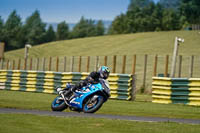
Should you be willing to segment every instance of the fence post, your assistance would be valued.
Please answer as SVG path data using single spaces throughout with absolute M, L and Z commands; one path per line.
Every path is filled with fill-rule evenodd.
M 18 62 L 18 68 L 16 69 L 20 70 L 21 64 L 21 59 L 19 57 Z
M 10 63 L 8 58 L 6 66 L 7 71 L 9 68 L 9 63 Z
M 24 58 L 24 70 L 28 69 L 27 68 L 27 58 Z
M 64 56 L 64 70 L 62 71 L 66 72 L 66 66 L 67 58 L 68 57 Z
M 145 89 L 146 80 L 146 76 L 147 66 L 147 60 L 148 56 L 149 55 L 145 54 L 144 63 L 144 68 L 143 81 L 143 87 L 142 85 L 143 89 Z
M 136 97 L 136 75 L 131 75 L 132 79 L 132 83 L 131 94 L 131 101 L 134 101 Z
M 87 69 L 86 71 L 89 72 L 90 62 L 90 56 L 88 56 L 87 59 L 87 67 L 86 65 Z
M 1 60 L 4 59 L 4 55 L 5 47 L 5 43 L 4 42 L 0 42 L 0 58 Z
M 13 60 L 12 66 L 12 70 L 16 69 L 15 68 L 15 60 Z
M 4 59 L 2 57 L 1 62 L 1 69 L 4 69 Z
M 43 64 L 42 68 L 44 69 L 41 70 L 45 71 L 46 58 L 44 56 L 43 58 Z
M 58 73 L 59 69 L 59 57 L 57 55 L 56 62 L 56 70 Z
M 30 70 L 32 70 L 32 57 L 30 60 Z
M 36 63 L 36 69 L 38 72 L 39 68 L 39 58 L 35 59 L 37 60 Z
M 78 72 L 81 72 L 81 66 L 82 58 L 83 57 L 79 56 L 79 67 Z
M 156 76 L 157 74 L 157 65 L 158 57 L 159 56 L 155 55 L 154 65 L 154 69 L 153 76 Z
M 96 56 L 96 60 L 95 69 L 97 72 L 99 65 L 99 56 Z
M 115 54 L 113 57 L 113 73 L 116 73 L 116 58 L 117 58 Z
M 182 65 L 182 55 L 179 55 L 178 66 L 179 69 L 178 74 L 179 79 L 181 77 Z
M 136 63 L 136 55 L 133 55 L 133 59 L 132 68 L 132 74 L 135 75 Z
M 122 71 L 123 75 L 125 73 L 126 65 L 126 54 L 125 56 L 124 54 L 123 59 Z
M 49 58 L 49 71 L 51 71 L 52 59 L 51 55 Z
M 167 77 L 168 77 L 168 69 L 169 59 L 169 55 L 166 55 L 165 66 L 165 71 L 164 76 Z
M 72 56 L 71 61 L 71 69 L 70 67 L 71 72 L 73 72 L 74 60 L 74 56 Z
M 190 59 L 190 63 L 189 76 L 191 79 L 193 76 L 193 72 L 194 60 L 194 55 L 192 55 Z
M 104 56 L 104 66 L 107 66 L 107 56 Z

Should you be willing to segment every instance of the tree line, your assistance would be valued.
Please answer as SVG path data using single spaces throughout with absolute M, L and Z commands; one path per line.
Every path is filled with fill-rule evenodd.
M 0 42 L 5 42 L 5 49 L 7 50 L 11 50 L 15 49 L 22 48 L 27 44 L 36 45 L 48 42 L 68 39 L 85 37 L 96 36 L 104 35 L 105 29 L 105 28 L 102 21 L 101 20 L 97 21 L 97 22 L 91 19 L 86 19 L 83 17 L 81 17 L 80 21 L 74 26 L 73 30 L 69 30 L 69 25 L 64 21 L 59 23 L 55 32 L 52 25 L 51 25 L 47 27 L 47 24 L 42 21 L 39 11 L 37 10 L 30 16 L 28 17 L 24 23 L 22 21 L 16 10 L 15 10 L 11 12 L 11 13 L 8 17 L 7 21 L 4 23 L 0 15 Z
M 110 25 L 109 33 L 112 34 L 117 34 L 134 33 L 138 32 L 157 31 L 162 31 L 177 30 L 189 28 L 190 24 L 200 24 L 200 1 L 198 0 L 161 0 L 157 3 L 155 3 L 151 0 L 130 0 L 130 4 L 129 4 L 127 12 L 121 14 L 114 19 L 111 26 Z
M 5 23 L 0 15 L 0 41 L 5 42 L 6 46 L 6 50 L 11 50 L 21 48 L 28 43 L 32 45 L 36 45 L 44 43 L 53 41 L 62 40 L 95 36 L 99 36 L 107 34 L 121 34 L 142 32 L 153 31 L 161 31 L 178 30 L 188 28 L 192 24 L 200 24 L 200 0 L 161 0 L 157 3 L 155 3 L 151 0 L 130 0 L 128 7 L 127 12 L 116 16 L 112 23 L 107 31 L 106 30 L 102 21 L 101 20 L 97 22 L 91 19 L 87 19 L 83 17 L 81 17 L 80 21 L 74 26 L 72 30 L 69 29 L 69 25 L 64 21 L 59 23 L 55 32 L 51 24 L 48 28 L 41 18 L 38 10 L 37 10 L 23 22 L 20 17 L 15 10 L 11 13 Z

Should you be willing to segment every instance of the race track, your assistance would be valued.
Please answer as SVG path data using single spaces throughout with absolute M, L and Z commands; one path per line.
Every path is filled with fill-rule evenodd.
M 200 120 L 188 119 L 169 118 L 152 117 L 148 117 L 132 116 L 126 116 L 114 115 L 96 114 L 87 114 L 83 113 L 69 112 L 54 112 L 50 111 L 32 110 L 16 109 L 4 108 L 0 108 L 0 113 L 5 113 L 3 114 L 12 113 L 28 114 L 41 115 L 55 116 L 66 117 L 82 117 L 99 118 L 113 119 L 126 120 L 134 121 L 149 122 L 175 122 L 179 123 L 196 124 L 200 124 Z

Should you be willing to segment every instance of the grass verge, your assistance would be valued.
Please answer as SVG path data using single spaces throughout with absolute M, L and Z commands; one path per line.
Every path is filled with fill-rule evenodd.
M 200 131 L 200 125 L 183 124 L 167 122 L 163 122 L 159 123 L 155 122 L 149 123 L 151 122 L 139 122 L 119 120 L 100 119 L 88 118 L 68 117 L 62 118 L 64 117 L 57 117 L 45 116 L 18 114 L 0 114 L 0 131 L 4 133 L 22 133 L 24 132 L 29 133 L 33 133 L 37 132 L 44 133 L 48 132 L 49 133 L 67 133 L 65 132 L 71 133 L 69 132 L 78 133 L 82 132 L 93 133 L 123 133 L 121 132 L 130 133 L 134 132 L 137 133 L 155 133 L 159 132 L 172 133 L 199 133 Z
M 97 113 L 102 114 L 124 115 L 143 116 L 163 117 L 172 118 L 181 118 L 196 119 L 200 119 L 200 114 L 199 116 L 200 109 L 199 107 L 189 106 L 184 105 L 164 104 L 157 104 L 149 102 L 146 102 L 142 101 L 142 95 L 139 95 L 139 99 L 138 97 L 135 102 L 131 101 L 113 100 L 108 100 Z M 23 92 L 13 91 L 9 91 L 1 90 L 0 93 L 0 107 L 11 108 L 31 109 L 42 110 L 51 110 L 50 106 L 52 101 L 56 96 L 56 95 L 37 93 Z M 144 96 L 145 101 L 147 101 L 150 99 L 149 96 Z

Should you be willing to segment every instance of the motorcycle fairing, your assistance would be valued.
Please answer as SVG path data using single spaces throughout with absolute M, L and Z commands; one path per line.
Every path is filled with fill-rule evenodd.
M 77 91 L 75 92 L 75 96 L 70 100 L 69 104 L 73 107 L 77 108 L 78 109 L 82 109 L 84 99 L 93 94 L 102 90 L 103 90 L 103 89 L 100 83 L 96 84 L 92 84 L 87 87 L 84 87 L 81 91 Z

